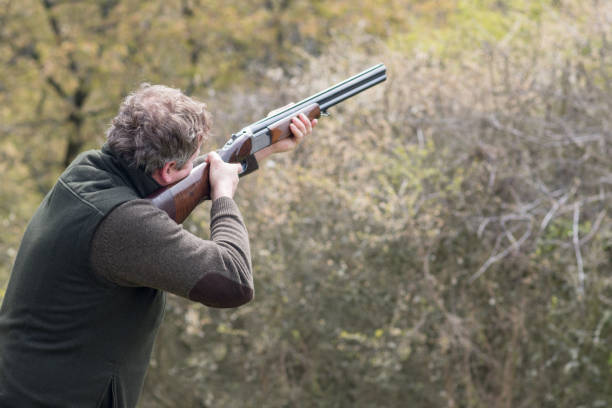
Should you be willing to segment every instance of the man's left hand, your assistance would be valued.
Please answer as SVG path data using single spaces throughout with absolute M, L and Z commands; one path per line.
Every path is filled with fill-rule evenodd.
M 317 119 L 309 120 L 305 114 L 302 113 L 298 116 L 293 118 L 290 127 L 292 134 L 288 137 L 270 146 L 274 146 L 274 153 L 279 153 L 289 151 L 294 149 L 301 143 L 304 138 L 312 133 L 313 128 L 317 123 Z
M 310 135 L 318 122 L 317 119 L 310 120 L 305 114 L 301 113 L 299 115 L 293 118 L 290 125 L 291 135 L 288 137 L 268 146 L 254 154 L 258 162 L 260 162 L 271 154 L 285 152 L 293 150 L 302 142 L 304 138 Z

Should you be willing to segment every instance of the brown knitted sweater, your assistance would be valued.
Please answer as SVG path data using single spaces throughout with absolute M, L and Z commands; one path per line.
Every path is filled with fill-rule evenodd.
M 124 203 L 113 210 L 99 225 L 93 239 L 91 260 L 94 271 L 112 282 L 127 286 L 145 286 L 163 290 L 214 307 L 237 307 L 253 299 L 254 291 L 248 234 L 237 205 L 231 198 L 221 197 L 214 201 L 211 208 L 211 240 L 204 240 L 192 234 L 169 218 L 167 214 L 146 200 L 135 200 Z

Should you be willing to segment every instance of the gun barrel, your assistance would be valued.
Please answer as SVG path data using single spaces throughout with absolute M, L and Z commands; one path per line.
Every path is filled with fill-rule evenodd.
M 329 108 L 387 79 L 385 64 L 377 64 L 356 75 L 345 80 L 333 86 L 307 98 L 272 116 L 263 119 L 250 125 L 251 131 L 256 134 L 263 130 L 268 126 L 276 122 L 282 118 L 293 114 L 299 111 L 304 107 L 313 103 L 319 104 L 321 111 L 324 112 Z
M 384 64 L 379 64 L 375 66 L 324 91 L 320 94 L 314 96 L 322 111 L 326 110 L 330 107 L 343 101 L 377 84 L 386 80 L 386 68 Z

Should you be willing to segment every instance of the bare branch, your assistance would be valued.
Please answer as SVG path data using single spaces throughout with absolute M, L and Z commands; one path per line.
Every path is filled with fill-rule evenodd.
M 584 270 L 583 261 L 580 248 L 579 231 L 580 202 L 578 201 L 574 203 L 573 230 L 573 243 L 574 247 L 578 271 L 578 285 L 577 290 L 579 298 L 582 298 L 584 291 L 584 283 L 585 277 Z
M 471 276 L 468 280 L 468 283 L 473 283 L 477 279 L 483 274 L 485 273 L 487 269 L 495 263 L 503 259 L 507 256 L 513 251 L 517 251 L 524 242 L 528 239 L 531 234 L 532 230 L 532 222 L 528 223 L 527 231 L 521 236 L 519 240 L 514 242 L 506 248 L 503 251 L 489 257 L 485 263 L 480 267 L 478 271 Z
M 600 335 L 604 325 L 612 316 L 612 312 L 608 309 L 604 314 L 604 315 L 598 324 L 594 334 L 594 337 L 593 342 L 595 345 L 599 345 L 600 339 Z
M 588 234 L 580 240 L 580 245 L 582 246 L 593 238 L 599 229 L 604 218 L 605 218 L 607 212 L 604 208 L 597 216 L 595 222 L 594 222 L 592 227 Z
M 540 232 L 542 232 L 548 225 L 560 207 L 562 207 L 568 199 L 576 193 L 578 185 L 574 185 L 570 191 L 564 195 L 558 200 L 553 203 L 553 205 L 542 221 L 540 227 Z

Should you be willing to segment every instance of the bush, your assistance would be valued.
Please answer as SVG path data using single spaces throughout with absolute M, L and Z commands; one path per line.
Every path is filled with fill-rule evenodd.
M 338 107 L 296 154 L 274 159 L 254 177 L 242 181 L 239 199 L 250 231 L 257 287 L 254 303 L 234 311 L 217 311 L 177 302 L 162 335 L 144 401 L 153 401 L 161 383 L 168 394 L 194 388 L 193 400 L 216 406 L 443 406 L 498 407 L 523 406 L 605 406 L 612 403 L 612 367 L 610 351 L 612 332 L 612 302 L 610 204 L 610 92 L 605 59 L 610 50 L 606 42 L 591 44 L 588 54 L 573 40 L 541 53 L 507 45 L 462 53 L 457 63 L 424 54 L 405 56 L 388 50 L 383 58 L 389 69 L 389 82 Z M 286 84 L 305 96 L 372 64 L 372 58 L 353 56 L 339 63 L 335 57 L 313 59 L 310 69 Z M 286 101 L 263 93 L 254 99 L 277 106 Z M 206 227 L 206 217 L 195 216 L 192 228 Z M 179 337 L 182 343 L 171 352 L 168 345 Z M 262 113 L 252 106 L 253 118 Z

